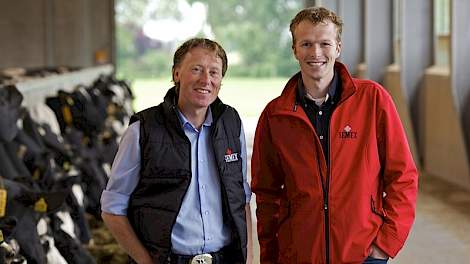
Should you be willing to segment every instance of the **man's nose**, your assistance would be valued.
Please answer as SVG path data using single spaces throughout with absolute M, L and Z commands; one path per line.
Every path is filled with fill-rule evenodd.
M 310 53 L 311 51 L 311 55 L 318 56 L 316 55 L 321 55 L 321 47 L 319 45 L 315 44 L 316 45 L 312 45 L 311 49 Z
M 210 79 L 210 75 L 208 71 L 203 71 L 200 76 L 200 82 L 204 83 L 205 84 L 209 83 Z

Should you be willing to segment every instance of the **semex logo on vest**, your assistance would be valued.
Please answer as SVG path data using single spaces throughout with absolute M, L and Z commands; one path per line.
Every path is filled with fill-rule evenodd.
M 346 125 L 343 130 L 343 131 L 338 132 L 341 139 L 356 139 L 357 137 L 357 132 L 352 130 L 351 126 L 347 125 Z
M 238 153 L 232 153 L 232 151 L 229 147 L 228 149 L 227 147 L 226 154 L 224 157 L 226 163 L 231 162 L 238 161 Z

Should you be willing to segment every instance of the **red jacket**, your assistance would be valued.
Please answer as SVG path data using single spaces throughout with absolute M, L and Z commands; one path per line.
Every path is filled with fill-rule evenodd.
M 337 62 L 335 66 L 342 83 L 341 99 L 331 116 L 330 127 L 330 169 L 327 165 L 319 139 L 303 108 L 296 104 L 296 89 L 300 73 L 291 78 L 280 96 L 269 103 L 263 111 L 256 130 L 252 160 L 252 190 L 256 193 L 257 205 L 258 234 L 261 250 L 261 263 L 362 263 L 369 253 L 370 245 L 374 243 L 393 258 L 403 246 L 414 220 L 418 176 L 403 128 L 390 95 L 378 84 L 369 80 L 353 79 L 343 64 Z

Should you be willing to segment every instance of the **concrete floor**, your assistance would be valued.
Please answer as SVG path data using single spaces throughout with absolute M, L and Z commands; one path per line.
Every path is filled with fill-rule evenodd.
M 418 201 L 416 219 L 413 228 L 407 241 L 404 247 L 397 257 L 388 262 L 394 264 L 420 264 L 425 263 L 429 264 L 456 263 L 470 263 L 470 191 L 461 189 L 457 186 L 449 184 L 430 175 L 420 175 Z M 257 120 L 253 118 L 246 118 L 243 120 L 247 142 L 247 153 L 251 156 L 253 137 Z M 253 195 L 251 203 L 254 222 L 254 228 L 253 232 L 255 249 L 255 263 L 259 263 L 259 246 L 256 233 L 255 200 L 257 198 Z
M 392 263 L 470 263 L 470 192 L 464 190 L 429 175 L 421 175 L 417 208 L 417 216 L 412 231 L 404 248 Z

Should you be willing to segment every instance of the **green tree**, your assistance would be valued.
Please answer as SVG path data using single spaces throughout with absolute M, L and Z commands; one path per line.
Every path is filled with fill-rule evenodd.
M 117 76 L 121 78 L 133 79 L 138 78 L 149 78 L 167 76 L 171 70 L 171 61 L 172 57 L 169 50 L 162 48 L 155 48 L 138 51 L 136 41 L 137 34 L 142 34 L 142 29 L 144 25 L 149 19 L 162 18 L 180 18 L 181 15 L 177 7 L 177 2 L 170 0 L 136 0 L 132 1 L 124 0 L 117 0 L 115 8 L 116 10 L 116 23 L 117 27 L 116 31 L 117 51 Z
M 223 45 L 228 52 L 238 52 L 241 56 L 241 63 L 238 65 L 231 66 L 230 74 L 234 75 L 265 76 L 286 76 L 290 75 L 297 69 L 295 60 L 293 59 L 291 47 L 291 39 L 289 29 L 290 20 L 303 5 L 303 1 L 293 0 L 227 0 L 223 1 L 217 0 L 189 0 L 188 2 L 192 3 L 197 1 L 205 3 L 208 8 L 208 21 L 215 35 L 215 39 Z
M 297 70 L 296 63 L 292 55 L 290 34 L 288 26 L 292 17 L 303 5 L 303 1 L 294 0 L 185 0 L 190 4 L 201 2 L 207 6 L 208 15 L 207 20 L 215 36 L 215 40 L 221 43 L 228 52 L 238 54 L 241 60 L 239 64 L 234 64 L 233 59 L 229 61 L 230 66 L 229 75 L 246 76 L 288 76 Z M 167 64 L 171 63 L 172 50 L 171 45 L 145 50 L 136 48 L 136 34 L 141 33 L 144 24 L 150 19 L 174 18 L 179 21 L 183 18 L 181 12 L 178 8 L 179 1 L 169 0 L 116 0 L 117 48 L 117 71 L 119 76 L 130 78 L 166 76 L 167 72 Z M 198 35 L 202 35 L 201 31 Z

